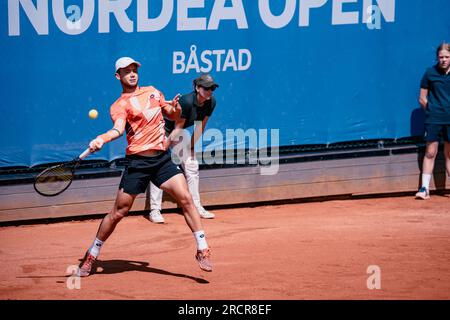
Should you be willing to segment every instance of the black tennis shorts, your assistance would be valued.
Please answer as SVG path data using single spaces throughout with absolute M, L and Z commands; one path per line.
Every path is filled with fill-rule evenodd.
M 126 193 L 134 195 L 144 193 L 149 184 L 150 181 L 158 187 L 166 181 L 178 174 L 182 172 L 180 168 L 172 162 L 171 158 L 170 151 L 165 151 L 158 155 L 150 157 L 135 155 L 126 155 L 126 164 L 119 187 L 121 189 Z
M 425 138 L 427 142 L 431 142 L 440 141 L 442 136 L 445 142 L 450 142 L 450 125 L 440 124 L 425 124 Z

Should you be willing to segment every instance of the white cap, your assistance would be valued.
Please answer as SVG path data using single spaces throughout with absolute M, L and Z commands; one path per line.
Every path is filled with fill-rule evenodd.
M 116 74 L 119 69 L 127 67 L 132 64 L 136 64 L 139 68 L 141 65 L 141 64 L 133 59 L 129 57 L 122 57 L 118 59 L 115 64 L 115 73 L 116 71 Z

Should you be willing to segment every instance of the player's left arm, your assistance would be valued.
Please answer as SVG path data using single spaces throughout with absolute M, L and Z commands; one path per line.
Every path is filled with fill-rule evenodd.
M 165 105 L 163 106 L 162 107 L 162 111 L 165 117 L 170 120 L 175 121 L 179 118 L 182 110 L 180 104 L 178 103 L 179 97 L 180 99 L 180 94 L 177 94 L 171 101 L 167 101 Z

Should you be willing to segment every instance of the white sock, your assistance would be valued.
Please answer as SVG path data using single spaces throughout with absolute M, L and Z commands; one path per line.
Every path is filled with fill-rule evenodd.
M 97 238 L 96 237 L 92 245 L 89 250 L 90 254 L 97 258 L 100 253 L 100 250 L 103 244 L 103 241 L 102 241 Z
M 422 187 L 425 187 L 428 191 L 429 189 L 429 187 L 431 179 L 431 174 L 422 174 Z
M 197 249 L 200 250 L 207 249 L 208 247 L 208 245 L 206 241 L 206 237 L 204 231 L 202 230 L 198 231 L 193 233 L 197 243 Z

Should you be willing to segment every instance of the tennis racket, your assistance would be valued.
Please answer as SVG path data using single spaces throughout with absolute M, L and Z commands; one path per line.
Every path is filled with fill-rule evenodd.
M 34 186 L 34 190 L 41 195 L 46 196 L 55 196 L 65 191 L 71 184 L 73 180 L 75 170 L 82 160 L 88 156 L 91 152 L 88 148 L 76 158 L 71 161 L 61 164 L 50 167 L 44 170 L 35 177 Z

